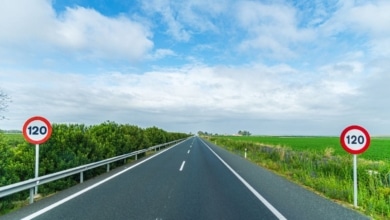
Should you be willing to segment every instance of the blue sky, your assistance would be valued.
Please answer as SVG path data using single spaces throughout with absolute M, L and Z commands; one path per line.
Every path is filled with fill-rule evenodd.
M 109 120 L 137 125 L 143 127 L 156 126 L 170 131 L 191 132 L 204 131 L 223 134 L 230 134 L 246 129 L 254 134 L 329 135 L 339 135 L 343 128 L 351 124 L 358 124 L 365 127 L 374 135 L 390 135 L 389 107 L 390 53 L 390 2 L 385 0 L 303 1 L 278 0 L 244 1 L 223 0 L 209 1 L 205 0 L 183 1 L 154 0 L 148 1 L 100 0 L 91 1 L 83 0 L 68 1 L 56 0 L 4 0 L 0 8 L 0 88 L 13 99 L 6 112 L 0 112 L 8 118 L 0 121 L 0 129 L 20 129 L 27 118 L 36 115 L 46 116 L 52 123 L 73 123 L 96 124 Z

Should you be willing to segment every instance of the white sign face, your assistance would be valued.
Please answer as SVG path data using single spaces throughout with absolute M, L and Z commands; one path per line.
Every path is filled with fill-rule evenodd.
M 343 148 L 348 152 L 352 154 L 359 154 L 364 152 L 369 147 L 370 141 L 370 137 L 367 131 L 362 127 L 355 125 L 351 126 L 350 126 L 343 130 L 343 131 L 340 137 L 340 141 Z
M 52 130 L 51 124 L 50 124 L 48 120 L 42 117 L 38 116 L 30 118 L 26 121 L 23 127 L 23 134 L 26 140 L 31 143 L 34 144 L 39 144 L 43 143 L 48 140 L 51 134 Z

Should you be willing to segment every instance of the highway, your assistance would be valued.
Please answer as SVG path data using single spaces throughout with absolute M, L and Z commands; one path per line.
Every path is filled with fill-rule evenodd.
M 297 219 L 370 219 L 352 210 L 348 209 L 315 194 L 242 158 L 197 137 L 193 137 L 183 142 L 149 157 L 73 187 L 2 217 L 0 219 L 103 219 L 149 219 L 153 220 L 178 219 Z

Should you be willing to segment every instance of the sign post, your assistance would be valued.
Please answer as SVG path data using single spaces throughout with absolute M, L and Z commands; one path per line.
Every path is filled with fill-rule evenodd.
M 35 157 L 35 178 L 38 178 L 39 174 L 39 144 L 41 144 L 47 141 L 50 137 L 52 132 L 52 128 L 50 123 L 46 118 L 39 116 L 35 116 L 30 118 L 24 123 L 22 131 L 24 137 L 29 143 L 34 144 L 35 144 L 36 148 Z M 39 193 L 38 192 L 38 182 L 35 188 L 35 194 Z
M 360 154 L 367 150 L 370 144 L 370 136 L 367 130 L 364 128 L 360 126 L 356 125 L 352 125 L 350 126 L 349 126 L 343 130 L 340 136 L 340 142 L 342 146 L 348 153 L 353 154 L 353 176 L 354 188 L 354 206 L 356 209 L 357 205 L 357 169 L 357 154 Z

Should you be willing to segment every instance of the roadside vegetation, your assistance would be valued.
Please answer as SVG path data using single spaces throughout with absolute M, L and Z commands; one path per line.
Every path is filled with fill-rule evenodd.
M 250 136 L 245 137 L 241 136 L 207 136 L 208 140 L 234 153 L 244 156 L 245 148 L 247 151 L 247 159 L 259 165 L 282 175 L 293 181 L 303 185 L 331 199 L 352 207 L 353 201 L 353 175 L 352 156 L 344 151 L 339 142 L 339 137 L 287 137 L 265 136 Z M 358 210 L 376 219 L 390 219 L 390 138 L 382 137 L 384 138 L 372 138 L 370 147 L 365 153 L 358 155 Z
M 187 134 L 181 133 L 167 132 L 156 127 L 152 127 L 144 129 L 137 126 L 125 124 L 125 125 L 108 121 L 99 125 L 90 126 L 86 126 L 82 124 L 52 124 L 53 132 L 49 140 L 40 146 L 39 176 L 41 176 L 109 158 L 175 140 L 190 136 Z M 29 143 L 25 141 L 21 133 L 16 133 L 12 134 L 0 132 L 0 187 L 7 185 L 34 178 L 35 156 L 35 145 Z M 79 183 L 79 175 L 73 176 L 39 186 L 39 193 L 43 196 L 49 195 Z M 8 212 L 24 204 L 28 204 L 29 192 L 21 192 L 0 199 L 0 215 Z M 85 180 L 101 174 L 105 172 L 105 168 L 101 167 L 85 172 L 84 177 Z M 119 161 L 111 166 L 113 168 L 123 165 L 123 161 Z M 139 158 L 144 155 L 138 155 Z

